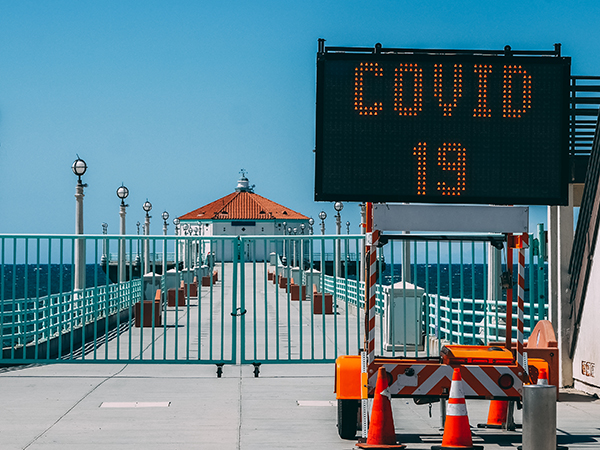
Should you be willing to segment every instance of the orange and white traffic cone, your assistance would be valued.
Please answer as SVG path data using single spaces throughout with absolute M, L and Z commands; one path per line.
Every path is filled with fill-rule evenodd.
M 378 373 L 373 404 L 366 443 L 357 443 L 357 447 L 371 449 L 398 449 L 405 448 L 405 445 L 397 444 L 391 406 L 391 395 L 388 390 L 388 382 L 386 368 L 380 367 Z
M 540 368 L 538 377 L 536 385 L 547 385 L 549 384 L 548 380 L 548 376 L 547 369 L 545 368 Z
M 471 450 L 483 448 L 482 446 L 473 446 L 462 382 L 461 374 L 459 368 L 455 368 L 453 374 L 447 407 L 445 424 L 443 438 L 441 446 L 432 446 L 432 450 L 444 449 L 449 450 Z
M 508 408 L 509 402 L 506 400 L 491 400 L 488 414 L 487 423 L 483 424 L 477 424 L 478 428 L 485 428 L 502 429 L 506 424 L 508 412 Z

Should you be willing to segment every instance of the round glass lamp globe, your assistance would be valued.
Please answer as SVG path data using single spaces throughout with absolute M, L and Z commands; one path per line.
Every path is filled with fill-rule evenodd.
M 116 192 L 119 199 L 123 200 L 128 197 L 129 193 L 129 192 L 128 188 L 123 185 L 121 185 L 117 190 Z
M 79 158 L 73 162 L 72 166 L 72 170 L 75 175 L 79 177 L 81 177 L 86 172 L 87 168 L 85 161 Z

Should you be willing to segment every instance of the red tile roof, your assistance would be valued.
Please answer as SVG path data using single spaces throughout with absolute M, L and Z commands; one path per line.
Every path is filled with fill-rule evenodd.
M 195 210 L 183 215 L 178 218 L 181 220 L 273 220 L 275 219 L 308 220 L 308 217 L 252 192 L 243 191 L 232 193 Z

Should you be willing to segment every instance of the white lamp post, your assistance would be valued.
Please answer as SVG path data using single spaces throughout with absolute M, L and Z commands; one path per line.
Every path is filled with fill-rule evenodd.
M 319 218 L 321 219 L 321 232 L 323 236 L 325 232 L 325 225 L 324 221 L 327 217 L 327 213 L 325 211 L 321 211 L 319 214 Z
M 83 217 L 83 209 L 84 187 L 87 187 L 87 184 L 83 184 L 81 178 L 85 173 L 87 169 L 86 163 L 77 154 L 77 158 L 72 165 L 72 171 L 78 178 L 75 195 L 76 201 L 76 234 L 81 235 L 84 233 Z M 74 279 L 74 290 L 78 290 L 85 289 L 86 282 L 85 279 L 85 239 L 76 239 L 74 243 L 75 244 Z
M 125 236 L 126 232 L 126 209 L 129 205 L 125 204 L 124 199 L 128 197 L 130 191 L 123 184 L 116 190 L 117 197 L 121 199 L 120 212 L 120 234 Z M 121 239 L 119 247 L 119 282 L 126 282 L 126 244 L 125 239 Z
M 163 233 L 166 237 L 167 234 L 168 221 L 167 223 L 167 221 L 169 217 L 169 213 L 167 211 L 163 211 L 162 216 L 162 218 L 164 222 L 163 229 Z
M 335 257 L 335 262 L 336 266 L 337 276 L 342 273 L 341 264 L 341 243 L 340 239 L 341 231 L 341 211 L 344 207 L 342 202 L 339 201 L 334 203 L 334 208 L 337 212 L 336 217 L 336 231 L 338 236 L 336 240 Z
M 103 265 L 108 263 L 107 248 L 107 240 L 105 237 L 103 240 L 103 251 L 101 259 L 101 264 Z M 102 233 L 103 235 L 107 235 L 108 224 L 104 222 L 103 224 L 102 222 Z M 108 266 L 106 269 L 108 274 Z
M 294 240 L 292 241 L 293 245 L 293 267 L 298 267 L 296 256 L 296 240 Z M 293 234 L 296 235 L 297 233 L 297 227 L 294 227 L 293 230 Z
M 144 203 L 142 207 L 145 212 L 145 216 L 144 233 L 145 236 L 149 236 L 150 232 L 150 217 L 149 213 L 152 209 L 152 204 L 147 199 Z M 145 239 L 144 246 L 144 272 L 149 274 L 150 268 L 149 253 L 150 243 L 148 239 Z
M 361 281 L 365 281 L 365 246 L 361 246 L 360 249 L 361 254 L 359 260 L 359 275 L 358 279 Z M 366 234 L 366 206 L 365 202 L 360 204 L 361 218 L 361 234 Z

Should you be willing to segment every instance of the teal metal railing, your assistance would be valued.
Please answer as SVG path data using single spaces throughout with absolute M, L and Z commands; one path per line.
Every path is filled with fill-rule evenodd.
M 507 303 L 504 292 L 498 289 L 496 293 L 489 292 L 488 265 L 488 244 L 461 240 L 461 235 L 435 242 L 435 237 L 427 236 L 427 241 L 420 241 L 418 235 L 397 243 L 389 242 L 386 255 L 387 269 L 380 265 L 376 302 L 376 312 L 381 317 L 382 325 L 378 330 L 378 349 L 383 354 L 395 354 L 397 350 L 405 355 L 408 349 L 416 353 L 438 351 L 443 343 L 474 344 L 483 344 L 504 339 L 506 331 Z M 548 317 L 548 308 L 546 298 L 547 285 L 543 226 L 539 226 L 536 233 L 529 236 L 530 248 L 526 251 L 527 255 L 524 331 L 526 339 L 538 321 Z M 324 281 L 325 290 L 352 305 L 364 310 L 364 283 L 339 277 L 325 276 Z M 513 289 L 513 339 L 516 339 L 516 289 Z M 399 316 L 393 308 L 399 308 L 400 318 L 394 324 L 390 318 Z M 379 249 L 379 257 L 383 261 L 383 250 Z M 434 341 L 437 349 L 429 348 Z
M 358 354 L 364 343 L 364 283 L 361 279 L 364 235 L 324 236 L 245 236 L 241 237 L 66 235 L 0 235 L 0 334 L 3 348 L 0 357 L 5 362 L 56 361 L 230 363 L 264 363 L 329 362 L 344 354 Z M 377 320 L 376 343 L 380 355 L 435 354 L 444 342 L 474 344 L 504 339 L 507 302 L 501 292 L 491 295 L 488 271 L 488 243 L 463 241 L 460 237 L 437 241 L 413 234 L 403 241 L 392 240 L 378 251 Z M 525 306 L 525 335 L 547 315 L 545 258 L 541 233 L 530 236 Z M 77 238 L 84 241 L 86 263 L 84 288 L 75 290 L 76 276 L 74 265 Z M 516 298 L 513 299 L 513 318 L 516 322 Z M 119 249 L 116 260 L 107 256 Z
M 2 337 L 3 347 L 11 350 L 4 351 L 3 358 L 26 358 L 26 347 L 29 347 L 36 359 L 50 359 L 53 353 L 63 356 L 63 346 L 68 349 L 69 357 L 73 357 L 77 330 L 82 330 L 86 325 L 93 324 L 129 309 L 141 296 L 141 279 L 91 288 L 73 292 L 54 294 L 33 299 L 17 299 L 5 300 L 2 304 Z M 51 350 L 51 345 L 45 345 L 41 350 L 41 345 L 68 333 L 71 341 L 66 345 L 61 339 L 57 339 L 56 350 Z M 96 331 L 92 338 L 96 343 L 103 333 Z

